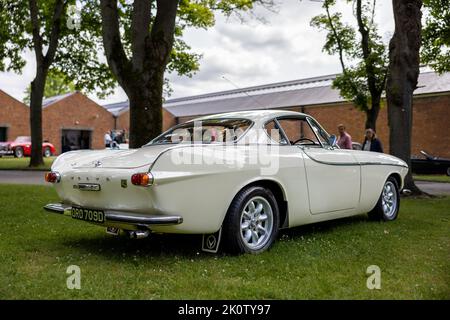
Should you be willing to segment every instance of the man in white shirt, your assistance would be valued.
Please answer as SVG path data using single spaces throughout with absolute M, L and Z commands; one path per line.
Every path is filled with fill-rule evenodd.
M 108 148 L 110 147 L 112 140 L 111 136 L 109 132 L 106 132 L 104 136 L 104 139 L 105 147 Z

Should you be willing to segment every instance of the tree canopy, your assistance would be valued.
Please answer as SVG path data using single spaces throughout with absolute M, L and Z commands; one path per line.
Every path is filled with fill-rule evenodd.
M 433 69 L 439 73 L 450 72 L 450 0 L 424 0 L 423 2 L 425 10 L 425 25 L 422 30 L 421 62 L 430 65 Z
M 240 17 L 243 12 L 251 11 L 256 3 L 265 6 L 272 6 L 272 0 L 224 0 L 220 1 L 206 0 L 143 0 L 139 1 L 107 0 L 100 0 L 101 29 L 105 54 L 111 71 L 115 78 L 128 96 L 130 107 L 130 147 L 139 147 L 160 134 L 162 127 L 162 107 L 164 79 L 167 72 L 176 72 L 180 75 L 191 76 L 198 68 L 200 55 L 192 52 L 190 46 L 182 39 L 185 28 L 208 28 L 214 24 L 214 12 L 221 12 L 227 16 L 236 14 Z
M 94 41 L 96 33 L 100 32 L 92 22 L 96 14 L 89 10 L 80 10 L 81 18 L 79 25 L 72 25 L 71 20 L 79 17 L 70 16 L 67 10 L 71 8 L 75 8 L 76 0 L 59 1 L 63 4 L 60 24 L 58 24 L 59 34 L 53 60 L 49 66 L 49 72 L 56 74 L 64 74 L 67 83 L 73 83 L 76 89 L 83 89 L 87 92 L 96 92 L 99 88 L 102 93 L 109 93 L 115 84 L 114 80 L 111 76 L 107 65 L 101 58 L 98 53 L 100 49 L 98 41 Z M 0 71 L 12 71 L 20 74 L 26 64 L 26 53 L 35 51 L 35 40 L 33 40 L 33 22 L 30 13 L 29 1 L 1 0 L 0 15 Z M 37 39 L 42 45 L 43 54 L 48 53 L 52 36 L 55 32 L 55 27 L 52 23 L 55 13 L 55 5 L 58 1 L 46 0 L 48 1 L 36 1 L 37 17 L 36 25 L 39 35 Z M 71 13 L 77 15 L 78 11 Z
M 63 94 L 75 91 L 76 90 L 75 86 L 72 82 L 67 80 L 65 75 L 57 71 L 52 71 L 48 75 L 44 90 L 44 99 Z M 25 91 L 26 96 L 24 97 L 23 102 L 30 105 L 31 93 L 31 85 L 29 85 Z
M 324 0 L 323 5 L 325 13 L 312 18 L 311 25 L 327 32 L 326 40 L 322 50 L 331 55 L 338 55 L 342 70 L 342 74 L 338 75 L 333 82 L 333 87 L 338 88 L 342 97 L 353 102 L 355 106 L 367 114 L 366 128 L 375 128 L 376 122 L 381 101 L 381 96 L 385 88 L 388 61 L 387 56 L 387 47 L 379 34 L 377 25 L 374 21 L 376 0 L 347 0 L 348 3 L 353 5 L 357 29 L 351 24 L 344 21 L 341 12 L 332 12 L 332 7 L 336 4 L 336 0 Z

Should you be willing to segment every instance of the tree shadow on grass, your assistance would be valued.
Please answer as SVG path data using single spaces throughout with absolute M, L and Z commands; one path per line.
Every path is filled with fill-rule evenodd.
M 130 239 L 125 235 L 113 236 L 100 233 L 87 238 L 75 238 L 65 239 L 63 245 L 95 255 L 102 255 L 109 258 L 122 259 L 124 255 L 138 255 L 152 257 L 182 257 L 187 259 L 192 257 L 201 258 L 211 256 L 201 252 L 201 236 L 197 235 L 167 234 L 151 234 L 148 238 L 140 239 Z
M 100 255 L 110 259 L 118 259 L 122 260 L 124 255 L 127 256 L 137 255 L 151 257 L 160 257 L 171 258 L 178 257 L 186 259 L 209 259 L 216 255 L 207 253 L 201 251 L 202 235 L 166 234 L 151 234 L 148 238 L 136 240 L 130 239 L 123 234 L 117 237 L 103 234 L 100 232 L 94 236 L 86 237 L 74 237 L 66 238 L 62 243 L 62 245 L 94 255 Z M 365 215 L 357 216 L 310 224 L 288 229 L 281 230 L 277 239 L 287 236 L 293 240 L 301 241 L 306 238 L 315 234 L 324 234 L 334 232 L 344 231 L 347 227 L 351 227 L 357 224 L 370 222 Z M 222 248 L 223 242 L 218 254 L 220 256 L 228 256 L 229 254 L 223 253 Z
M 366 214 L 363 214 L 355 216 L 342 218 L 320 222 L 304 225 L 287 229 L 280 230 L 279 237 L 283 236 L 287 236 L 293 240 L 314 235 L 315 234 L 327 234 L 332 232 L 336 232 L 343 231 L 352 226 L 363 223 L 374 223 L 374 221 L 369 220 Z

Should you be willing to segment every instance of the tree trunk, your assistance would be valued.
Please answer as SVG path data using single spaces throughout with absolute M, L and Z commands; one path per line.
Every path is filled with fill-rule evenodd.
M 31 145 L 31 157 L 29 167 L 36 167 L 44 164 L 43 160 L 42 147 L 42 103 L 48 71 L 55 57 L 61 31 L 61 19 L 67 2 L 60 0 L 55 1 L 54 8 L 53 17 L 50 25 L 51 29 L 49 40 L 46 44 L 47 51 L 44 57 L 43 52 L 44 42 L 41 33 L 41 22 L 39 16 L 39 10 L 37 0 L 29 0 L 29 7 L 31 20 L 32 32 L 33 46 L 36 58 L 36 76 L 31 85 L 30 108 Z
M 42 66 L 37 66 L 36 71 L 36 76 L 31 85 L 30 112 L 31 143 L 31 150 L 30 167 L 36 167 L 44 164 L 43 158 L 42 145 L 43 140 L 42 131 L 42 104 L 45 86 L 46 76 L 46 72 Z
M 378 117 L 380 109 L 380 103 L 381 97 L 377 98 L 373 98 L 373 102 L 372 103 L 371 108 L 366 111 L 366 116 L 365 129 L 369 129 L 370 128 L 374 130 L 376 133 L 376 124 Z
M 411 190 L 413 194 L 422 194 L 420 190 L 415 184 L 411 172 L 411 141 L 413 114 L 412 103 L 413 105 L 413 93 L 417 86 L 417 81 L 419 73 L 419 52 L 421 40 L 421 12 L 422 0 L 393 0 L 393 6 L 395 22 L 395 31 L 389 45 L 389 68 L 387 80 L 387 85 L 388 121 L 390 132 L 390 150 L 391 154 L 398 157 L 403 160 L 408 164 L 409 168 L 408 174 L 405 180 L 405 188 Z
M 130 106 L 130 148 L 138 148 L 147 143 L 161 133 L 162 129 L 162 97 L 163 79 L 164 71 L 159 71 L 153 74 L 153 78 L 143 85 L 138 83 L 130 89 L 127 90 L 127 94 L 129 98 Z
M 117 0 L 101 0 L 102 32 L 104 46 L 107 60 L 111 70 L 126 93 L 130 102 L 130 148 L 138 148 L 147 143 L 161 133 L 162 125 L 162 99 L 164 80 L 164 73 L 173 47 L 176 17 L 179 0 L 156 0 L 157 8 L 156 15 L 152 24 L 151 7 L 152 1 L 148 0 L 134 1 L 131 25 L 132 54 L 130 60 L 125 51 L 121 39 L 118 4 Z

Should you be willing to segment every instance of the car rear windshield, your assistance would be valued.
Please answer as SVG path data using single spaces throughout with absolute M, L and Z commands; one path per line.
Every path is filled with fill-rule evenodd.
M 252 121 L 245 119 L 207 119 L 209 120 L 197 121 L 191 121 L 172 128 L 150 142 L 149 144 L 166 144 L 193 143 L 212 144 L 233 143 L 243 136 L 246 131 L 251 125 Z

